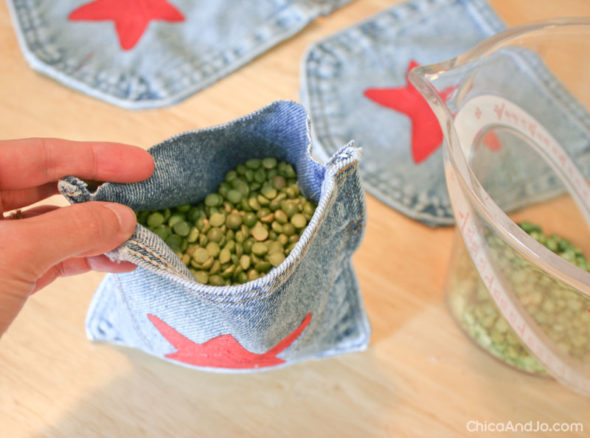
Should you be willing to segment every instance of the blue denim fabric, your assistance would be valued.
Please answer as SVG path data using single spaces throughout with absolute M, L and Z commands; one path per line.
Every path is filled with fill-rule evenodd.
M 121 202 L 137 210 L 163 208 L 202 200 L 208 192 L 215 191 L 227 171 L 249 158 L 271 156 L 292 163 L 297 170 L 299 187 L 306 197 L 318 203 L 316 211 L 296 246 L 284 262 L 260 279 L 240 285 L 217 287 L 197 283 L 182 262 L 157 235 L 139 224 L 131 239 L 108 255 L 114 260 L 128 260 L 140 266 L 134 272 L 123 274 L 108 274 L 97 290 L 87 316 L 86 327 L 89 338 L 133 347 L 177 363 L 216 371 L 241 371 L 289 364 L 305 359 L 323 357 L 365 348 L 368 342 L 370 331 L 350 257 L 361 243 L 366 221 L 365 202 L 358 175 L 359 150 L 350 144 L 338 150 L 325 165 L 311 158 L 307 115 L 301 106 L 293 102 L 279 101 L 249 115 L 222 126 L 181 134 L 151 148 L 156 164 L 155 174 L 144 182 L 129 184 L 104 183 L 93 193 L 89 193 L 84 182 L 72 176 L 60 181 L 60 190 L 72 203 L 96 200 Z M 308 323 L 287 348 L 278 352 L 278 360 L 247 362 L 238 366 L 225 366 L 223 357 L 203 365 L 175 359 L 174 353 L 178 348 L 155 326 L 153 315 L 193 343 L 202 344 L 213 339 L 227 339 L 228 335 L 250 354 L 263 355 L 285 339 L 309 317 Z
M 377 104 L 362 95 L 367 88 L 403 87 L 407 84 L 406 71 L 411 59 L 424 65 L 449 59 L 462 53 L 506 27 L 485 0 L 413 0 L 396 6 L 313 45 L 303 59 L 301 95 L 313 121 L 314 153 L 321 157 L 328 157 L 347 139 L 353 138 L 363 149 L 363 159 L 360 168 L 364 184 L 369 192 L 383 202 L 409 216 L 430 225 L 452 224 L 453 217 L 444 179 L 441 147 L 417 166 L 410 155 L 411 124 L 406 115 Z
M 155 108 L 173 104 L 210 85 L 285 39 L 291 37 L 319 15 L 327 14 L 353 0 L 261 0 L 242 2 L 227 0 L 173 0 L 169 1 L 186 17 L 182 22 L 151 21 L 137 44 L 130 50 L 121 50 L 112 21 L 69 21 L 68 17 L 70 13 L 91 0 L 50 1 L 46 0 L 8 0 L 22 51 L 31 67 L 83 93 L 129 109 Z

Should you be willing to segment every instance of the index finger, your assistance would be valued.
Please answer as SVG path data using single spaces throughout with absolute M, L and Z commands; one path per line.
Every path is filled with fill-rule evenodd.
M 46 138 L 31 138 L 29 139 L 7 140 L 0 141 L 0 189 L 11 190 L 37 186 L 69 175 L 73 175 L 85 179 L 115 182 L 134 182 L 146 179 L 154 172 L 154 160 L 148 152 L 138 147 L 119 143 L 103 142 L 79 142 L 60 139 Z

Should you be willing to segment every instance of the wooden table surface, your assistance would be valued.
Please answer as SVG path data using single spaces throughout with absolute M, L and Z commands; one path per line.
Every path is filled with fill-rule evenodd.
M 507 367 L 473 345 L 461 332 L 447 310 L 443 289 L 454 232 L 452 228 L 432 229 L 416 223 L 368 196 L 368 226 L 363 244 L 353 259 L 372 327 L 372 336 L 368 350 L 251 375 L 224 375 L 188 370 L 132 350 L 88 342 L 84 333 L 84 319 L 88 303 L 103 274 L 95 273 L 60 279 L 32 298 L 0 342 L 0 437 L 410 437 L 485 436 L 466 432 L 467 422 L 582 422 L 585 432 L 555 436 L 584 436 L 590 433 L 590 401 L 549 379 L 531 377 Z M 331 15 L 317 20 L 293 38 L 276 47 L 233 74 L 174 107 L 138 112 L 123 110 L 75 92 L 29 69 L 19 49 L 5 2 L 0 3 L 0 137 L 5 138 L 44 136 L 86 140 L 112 140 L 148 147 L 179 132 L 216 125 L 248 113 L 278 99 L 299 100 L 299 63 L 306 48 L 312 43 L 398 2 L 381 0 L 359 0 Z M 590 3 L 577 0 L 490 0 L 508 25 L 559 15 L 590 15 Z

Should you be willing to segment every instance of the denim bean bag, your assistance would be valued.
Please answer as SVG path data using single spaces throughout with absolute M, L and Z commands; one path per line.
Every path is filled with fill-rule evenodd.
M 90 339 L 133 347 L 179 364 L 217 371 L 244 371 L 286 365 L 306 359 L 323 357 L 366 348 L 370 331 L 350 257 L 361 243 L 366 221 L 365 202 L 358 174 L 359 150 L 350 144 L 341 148 L 324 165 L 311 157 L 307 115 L 301 106 L 293 102 L 279 101 L 249 115 L 222 126 L 185 133 L 171 138 L 149 149 L 156 162 L 155 174 L 146 181 L 130 184 L 105 183 L 91 194 L 84 182 L 74 177 L 67 177 L 59 183 L 60 191 L 73 203 L 96 200 L 119 202 L 137 210 L 156 209 L 200 201 L 222 181 L 226 172 L 249 158 L 271 156 L 290 162 L 296 168 L 300 189 L 306 197 L 318 203 L 315 213 L 296 246 L 283 263 L 263 277 L 241 285 L 217 287 L 197 283 L 182 262 L 158 236 L 139 224 L 130 240 L 107 255 L 114 260 L 127 260 L 139 265 L 132 273 L 106 275 L 93 298 L 86 320 L 87 333 Z

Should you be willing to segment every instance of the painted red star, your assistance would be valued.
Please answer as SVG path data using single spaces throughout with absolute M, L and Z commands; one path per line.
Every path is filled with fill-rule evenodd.
M 412 158 L 416 164 L 420 163 L 430 156 L 442 143 L 443 135 L 437 119 L 426 101 L 409 81 L 407 77 L 410 70 L 419 65 L 416 61 L 412 60 L 409 64 L 406 71 L 406 86 L 396 88 L 370 88 L 364 91 L 364 95 L 371 100 L 383 106 L 405 114 L 411 119 L 412 130 L 411 145 Z M 438 94 L 445 101 L 455 89 L 455 87 L 447 87 Z
M 268 351 L 261 354 L 253 353 L 247 350 L 230 334 L 220 335 L 201 344 L 192 341 L 154 315 L 148 313 L 147 317 L 167 341 L 175 347 L 177 351 L 166 355 L 165 357 L 184 363 L 196 366 L 238 369 L 260 368 L 279 365 L 286 361 L 276 356 L 289 347 L 301 334 L 309 324 L 311 320 L 311 313 L 308 313 L 299 326 Z
M 181 12 L 165 0 L 95 0 L 81 6 L 70 13 L 68 19 L 74 21 L 113 21 L 118 35 L 120 45 L 123 50 L 130 50 L 135 46 L 146 30 L 150 22 L 154 20 L 161 20 L 171 22 L 183 22 L 185 18 Z
M 501 145 L 500 141 L 494 132 L 489 132 L 484 135 L 484 136 L 482 140 L 483 145 L 487 147 L 490 151 L 498 151 L 501 149 Z

